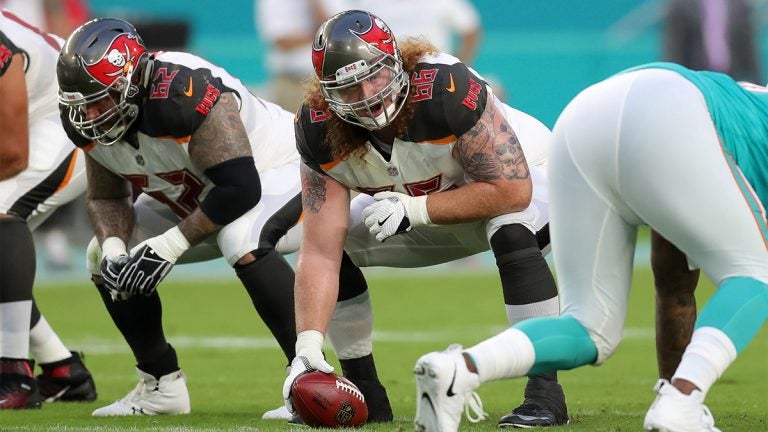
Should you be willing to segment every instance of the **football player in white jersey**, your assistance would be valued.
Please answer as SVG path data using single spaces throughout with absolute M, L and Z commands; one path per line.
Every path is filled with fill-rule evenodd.
M 137 362 L 139 385 L 123 399 L 93 412 L 95 416 L 178 414 L 191 412 L 188 391 L 175 352 L 163 334 L 160 296 L 155 289 L 175 264 L 199 261 L 223 256 L 234 269 L 251 298 L 256 309 L 277 340 L 289 362 L 294 357 L 293 270 L 277 251 L 261 243 L 269 235 L 271 215 L 299 192 L 299 158 L 295 147 L 292 114 L 249 93 L 242 83 L 221 68 L 191 54 L 176 52 L 150 53 L 132 25 L 119 19 L 99 18 L 82 25 L 68 37 L 58 58 L 57 71 L 62 117 L 69 135 L 85 151 L 88 180 L 87 208 L 95 234 L 87 250 L 89 270 L 111 316 L 131 348 Z M 132 201 L 132 188 L 143 193 Z
M 78 354 L 68 350 L 39 311 L 33 300 L 33 286 L 35 274 L 35 252 L 31 231 L 41 224 L 57 207 L 75 198 L 85 190 L 84 154 L 74 146 L 62 128 L 58 113 L 57 88 L 54 80 L 55 64 L 62 41 L 55 36 L 41 32 L 8 11 L 0 10 L 0 127 L 0 256 L 0 409 L 40 407 L 41 401 L 68 400 L 93 400 L 97 397 L 94 383 Z M 30 354 L 41 366 L 43 373 L 35 380 Z
M 710 388 L 763 328 L 768 318 L 768 229 L 765 210 L 768 197 L 768 88 L 736 81 L 724 74 L 704 71 L 696 72 L 671 63 L 652 63 L 627 70 L 584 90 L 566 107 L 555 124 L 550 165 L 550 187 L 553 251 L 562 297 L 562 316 L 527 320 L 464 351 L 428 353 L 419 359 L 416 366 L 430 371 L 419 383 L 419 390 L 438 395 L 432 408 L 440 418 L 451 419 L 450 427 L 426 429 L 457 431 L 463 400 L 482 383 L 498 379 L 525 376 L 536 370 L 564 370 L 606 362 L 622 340 L 630 289 L 638 225 L 648 225 L 653 231 L 652 257 L 654 274 L 661 268 L 671 288 L 676 285 L 686 297 L 699 274 L 689 268 L 701 268 L 718 288 L 701 310 L 684 353 L 670 380 L 659 378 L 654 389 L 658 395 L 645 416 L 643 426 L 646 431 L 669 432 L 720 432 L 704 402 Z M 506 352 L 502 359 L 479 356 L 489 345 Z M 438 393 L 450 384 L 456 396 Z M 682 333 L 688 328 L 669 328 Z
M 308 369 L 332 370 L 320 351 L 327 332 L 346 377 L 358 370 L 372 371 L 372 320 L 369 293 L 359 266 L 420 267 L 448 262 L 491 249 L 496 257 L 509 324 L 531 317 L 559 315 L 557 287 L 541 251 L 549 246 L 545 164 L 550 131 L 537 120 L 498 101 L 482 77 L 451 55 L 440 53 L 426 41 L 413 39 L 399 46 L 384 21 L 365 11 L 354 10 L 341 13 L 327 20 L 317 32 L 311 54 L 317 78 L 297 116 L 296 136 L 302 163 L 303 236 L 296 277 L 297 358 L 285 383 L 283 395 L 290 410 L 290 386 L 297 375 Z M 526 388 L 524 403 L 500 420 L 499 425 L 525 427 L 559 425 L 569 422 L 564 395 L 554 373 L 533 374 Z M 350 202 L 351 191 L 362 192 Z

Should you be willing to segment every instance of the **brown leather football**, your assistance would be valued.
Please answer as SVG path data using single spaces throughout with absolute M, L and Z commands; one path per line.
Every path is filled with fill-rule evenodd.
M 314 371 L 300 375 L 293 383 L 291 393 L 292 404 L 300 417 L 308 426 L 333 428 L 356 427 L 362 425 L 366 422 L 368 415 L 368 410 L 364 397 L 358 388 L 351 382 L 345 378 L 334 374 Z

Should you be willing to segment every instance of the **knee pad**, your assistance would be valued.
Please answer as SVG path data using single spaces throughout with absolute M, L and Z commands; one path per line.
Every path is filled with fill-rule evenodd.
M 530 305 L 550 300 L 557 297 L 557 289 L 554 279 L 547 263 L 540 251 L 536 236 L 524 226 L 517 224 L 502 226 L 491 239 L 491 246 L 494 253 L 501 278 L 505 304 L 510 305 Z
M 333 316 L 328 328 L 327 334 L 337 356 L 341 360 L 358 358 L 372 353 L 372 328 L 373 322 L 372 311 L 369 293 L 365 292 L 353 298 L 337 302 Z

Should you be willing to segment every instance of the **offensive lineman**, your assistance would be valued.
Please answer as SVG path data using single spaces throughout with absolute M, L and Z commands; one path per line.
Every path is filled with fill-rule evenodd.
M 161 321 L 161 303 L 156 288 L 175 263 L 194 262 L 223 256 L 233 268 L 253 301 L 255 308 L 277 340 L 289 361 L 294 357 L 293 270 L 274 249 L 260 246 L 271 215 L 299 191 L 299 165 L 294 143 L 291 114 L 270 103 L 252 96 L 240 82 L 222 69 L 194 55 L 177 52 L 149 53 L 133 26 L 119 19 L 99 18 L 82 25 L 68 37 L 58 59 L 57 72 L 62 117 L 70 137 L 85 150 L 88 184 L 87 206 L 95 235 L 87 250 L 89 271 L 115 324 L 129 344 L 137 362 L 139 385 L 123 399 L 94 411 L 93 416 L 177 414 L 190 412 L 189 394 L 173 348 L 165 339 Z M 143 192 L 133 204 L 131 185 Z
M 302 158 L 303 235 L 295 286 L 297 330 L 296 357 L 282 391 L 288 407 L 292 409 L 289 389 L 294 379 L 307 369 L 332 370 L 320 351 L 327 331 L 345 374 L 364 364 L 372 365 L 372 320 L 370 299 L 360 266 L 420 267 L 446 262 L 492 249 L 499 268 L 508 319 L 511 324 L 532 316 L 558 316 L 557 288 L 540 249 L 549 246 L 545 167 L 549 132 L 540 122 L 498 101 L 480 76 L 452 56 L 440 53 L 424 40 L 411 40 L 399 47 L 385 22 L 365 11 L 353 10 L 334 15 L 318 29 L 311 54 L 317 78 L 297 116 L 297 142 Z M 532 376 L 526 388 L 525 403 L 500 420 L 500 426 L 550 426 L 569 422 L 563 393 L 554 373 Z M 351 285 L 358 291 L 336 303 L 339 290 L 352 292 Z M 352 190 L 363 192 L 349 204 Z

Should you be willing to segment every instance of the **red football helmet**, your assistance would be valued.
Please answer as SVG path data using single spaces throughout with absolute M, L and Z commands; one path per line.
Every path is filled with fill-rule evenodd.
M 394 36 L 389 28 L 381 19 L 366 11 L 352 10 L 337 14 L 321 25 L 313 41 L 312 60 L 316 74 L 319 79 L 322 93 L 332 110 L 343 120 L 373 130 L 389 125 L 405 104 L 409 88 L 409 81 Z M 375 89 L 373 94 L 362 91 L 364 86 Z
M 122 20 L 111 18 L 98 18 L 83 24 L 68 37 L 58 59 L 57 74 L 59 85 L 59 102 L 68 107 L 68 119 L 80 134 L 103 145 L 111 145 L 122 137 L 138 116 L 140 95 L 146 84 L 144 77 L 148 76 L 147 65 L 149 54 L 143 42 L 132 25 Z M 100 103 L 107 107 L 94 118 L 88 118 L 88 106 Z M 106 98 L 110 98 L 111 103 L 104 103 Z

